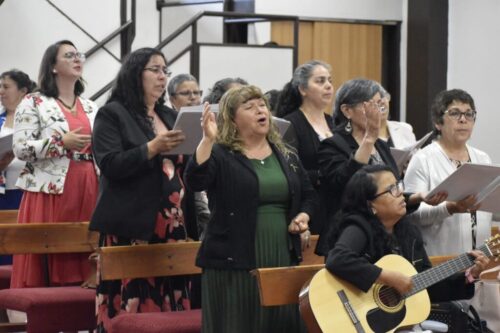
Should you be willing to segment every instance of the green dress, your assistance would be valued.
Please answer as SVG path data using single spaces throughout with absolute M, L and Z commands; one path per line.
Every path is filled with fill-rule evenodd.
M 247 271 L 239 270 L 204 269 L 202 277 L 202 287 L 203 333 L 245 333 L 304 332 L 297 305 L 262 307 L 260 305 L 256 278 Z M 256 262 L 257 268 L 268 267 L 291 266 L 291 255 L 289 250 L 288 223 L 286 215 L 289 198 L 288 184 L 277 157 L 273 154 L 263 160 L 251 160 L 259 181 L 259 202 L 255 242 Z

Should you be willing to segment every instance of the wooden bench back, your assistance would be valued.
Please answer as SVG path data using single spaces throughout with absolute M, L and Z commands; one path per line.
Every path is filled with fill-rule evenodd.
M 72 222 L 68 223 L 42 223 L 20 224 L 0 224 L 0 254 L 24 254 L 28 253 L 35 254 L 72 253 L 93 252 L 98 246 L 98 234 L 88 230 L 89 222 Z
M 0 210 L 0 224 L 9 223 L 17 223 L 18 211 L 19 210 Z
M 102 247 L 98 250 L 99 254 L 99 259 L 100 275 L 103 280 L 111 280 L 127 278 L 135 278 L 161 276 L 192 275 L 201 273 L 201 269 L 195 265 L 195 261 L 198 250 L 200 246 L 200 242 L 178 242 L 176 243 L 152 244 L 124 246 Z
M 306 282 L 314 276 L 314 274 L 324 267 L 323 263 L 315 265 L 305 265 L 288 267 L 270 268 L 260 268 L 253 271 L 256 276 L 258 282 L 261 305 L 266 306 L 270 306 L 290 304 L 298 304 L 299 300 L 299 294 L 301 289 Z

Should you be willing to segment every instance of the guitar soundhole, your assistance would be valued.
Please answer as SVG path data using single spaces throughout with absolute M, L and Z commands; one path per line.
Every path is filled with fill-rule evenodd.
M 394 288 L 386 286 L 382 286 L 380 289 L 379 294 L 379 298 L 382 304 L 389 308 L 396 307 L 401 301 L 401 297 L 400 295 Z

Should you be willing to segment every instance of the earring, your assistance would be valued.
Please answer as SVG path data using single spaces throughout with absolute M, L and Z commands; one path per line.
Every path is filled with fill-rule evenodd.
M 352 128 L 351 121 L 349 118 L 344 128 L 347 133 L 350 134 L 352 132 Z
M 53 69 L 52 73 L 53 72 L 55 75 L 57 73 L 56 69 Z
M 372 208 L 372 212 L 375 216 L 377 213 L 376 209 Z

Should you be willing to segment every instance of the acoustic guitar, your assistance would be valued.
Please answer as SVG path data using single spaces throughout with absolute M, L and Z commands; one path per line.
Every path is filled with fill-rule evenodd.
M 453 259 L 418 274 L 412 264 L 400 256 L 391 254 L 383 257 L 375 264 L 380 267 L 398 271 L 412 277 L 413 288 L 408 294 L 400 295 L 394 288 L 379 284 L 375 284 L 365 293 L 346 281 L 336 277 L 324 268 L 315 274 L 311 280 L 304 286 L 299 295 L 299 305 L 301 314 L 310 333 L 322 332 L 327 333 L 337 332 L 342 333 L 393 332 L 399 327 L 414 325 L 426 320 L 430 312 L 430 301 L 426 288 L 474 265 L 474 257 L 468 254 L 463 254 Z M 485 242 L 478 250 L 482 251 L 488 257 L 500 255 L 500 235 L 498 234 Z

